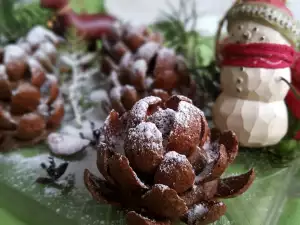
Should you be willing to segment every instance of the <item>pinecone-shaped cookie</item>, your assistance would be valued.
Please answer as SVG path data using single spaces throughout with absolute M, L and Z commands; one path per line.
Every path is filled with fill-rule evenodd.
M 18 43 L 6 46 L 1 52 L 0 63 L 0 151 L 8 151 L 15 147 L 19 147 L 36 143 L 44 139 L 50 131 L 58 127 L 60 124 L 64 114 L 64 108 L 63 101 L 61 97 L 57 80 L 55 76 L 51 74 L 57 55 L 55 44 L 50 41 L 50 40 L 32 44 L 28 41 L 24 40 Z
M 173 49 L 166 48 L 162 46 L 163 39 L 160 33 L 150 32 L 146 27 L 134 27 L 126 25 L 114 29 L 113 34 L 103 40 L 102 57 L 102 72 L 108 75 L 111 82 L 108 92 L 111 107 L 120 113 L 124 113 L 126 110 L 130 110 L 134 103 L 140 99 L 149 95 L 158 96 L 165 100 L 174 94 L 179 94 L 187 96 L 191 98 L 195 97 L 196 85 L 192 79 L 183 57 L 176 54 Z
M 109 115 L 102 128 L 97 161 L 98 168 L 104 178 L 98 178 L 86 170 L 84 176 L 86 186 L 94 198 L 101 203 L 107 203 L 121 207 L 127 212 L 127 224 L 132 225 L 158 225 L 169 224 L 173 221 L 181 220 L 189 225 L 199 225 L 211 223 L 219 219 L 226 212 L 226 206 L 218 199 L 235 197 L 245 192 L 253 182 L 255 175 L 253 169 L 244 174 L 233 177 L 219 178 L 225 170 L 234 160 L 238 152 L 238 142 L 235 134 L 231 130 L 222 133 L 215 129 L 209 129 L 203 112 L 193 105 L 191 100 L 184 96 L 176 95 L 165 101 L 158 97 L 152 96 L 141 99 L 130 110 L 121 116 L 114 110 Z

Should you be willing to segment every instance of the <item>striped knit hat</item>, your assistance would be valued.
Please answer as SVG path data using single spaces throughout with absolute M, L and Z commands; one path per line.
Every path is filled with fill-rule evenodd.
M 239 20 L 251 20 L 269 26 L 273 28 L 279 32 L 290 41 L 291 44 L 295 46 L 297 44 L 297 40 L 300 34 L 300 26 L 298 22 L 294 19 L 292 14 L 290 10 L 286 6 L 284 0 L 243 0 L 235 4 L 229 12 L 227 16 L 228 22 L 229 29 L 234 21 Z

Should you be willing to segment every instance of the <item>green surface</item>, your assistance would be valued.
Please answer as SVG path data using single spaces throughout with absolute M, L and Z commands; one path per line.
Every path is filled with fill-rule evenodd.
M 10 213 L 6 210 L 2 208 L 0 208 L 0 217 L 1 223 L 5 224 L 6 225 L 26 225 L 25 223 L 17 219 L 17 217 L 16 217 Z
M 25 149 L 21 152 L 13 153 L 12 155 L 0 156 L 0 191 L 1 195 L 0 202 L 1 214 L 10 223 L 4 223 L 10 225 L 28 224 L 33 225 L 52 225 L 54 220 L 56 225 L 118 225 L 125 224 L 121 213 L 109 206 L 96 204 L 91 198 L 84 188 L 78 188 L 66 195 L 64 195 L 57 191 L 52 193 L 53 190 L 33 183 L 40 173 L 39 164 L 41 159 L 35 157 L 43 155 L 46 160 L 45 147 L 41 145 L 33 149 Z M 241 153 L 234 164 L 227 170 L 227 175 L 232 175 L 242 173 L 254 166 L 257 174 L 257 178 L 251 188 L 244 195 L 234 199 L 225 200 L 228 208 L 226 215 L 219 221 L 214 224 L 217 225 L 298 225 L 300 220 L 300 183 L 299 181 L 300 173 L 297 162 L 292 163 L 290 167 L 286 168 L 282 168 L 269 162 L 267 155 L 259 152 L 252 152 L 250 151 Z

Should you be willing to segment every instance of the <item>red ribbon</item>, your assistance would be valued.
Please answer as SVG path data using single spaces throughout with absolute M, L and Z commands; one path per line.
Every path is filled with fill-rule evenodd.
M 293 47 L 287 45 L 264 43 L 251 43 L 247 44 L 225 44 L 221 51 L 223 59 L 222 62 L 222 66 L 236 66 L 241 67 L 260 68 L 275 69 L 291 67 L 294 61 L 295 55 L 295 51 Z

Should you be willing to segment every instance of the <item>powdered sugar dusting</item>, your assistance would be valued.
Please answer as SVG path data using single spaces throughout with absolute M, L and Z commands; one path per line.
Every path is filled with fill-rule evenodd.
M 8 78 L 8 77 L 5 70 L 5 66 L 4 65 L 0 65 L 0 80 L 7 80 Z
M 39 48 L 47 54 L 51 55 L 52 54 L 56 54 L 57 52 L 56 48 L 55 47 L 52 43 L 48 41 L 49 42 L 45 42 L 41 44 Z
M 33 57 L 29 57 L 28 62 L 29 66 L 32 68 L 36 68 L 43 69 L 43 68 L 39 62 L 34 58 Z
M 169 151 L 165 156 L 162 163 L 161 164 L 159 168 L 160 171 L 165 173 L 169 173 L 175 169 L 177 165 L 186 165 L 188 162 L 189 164 L 188 160 L 185 155 L 180 154 L 174 151 Z
M 160 109 L 160 110 L 156 112 L 152 115 L 148 117 L 147 121 L 153 122 L 155 124 L 162 134 L 164 138 L 168 136 L 173 126 L 173 125 L 175 118 L 175 111 L 171 109 L 166 109 L 164 110 Z
M 131 75 L 134 77 L 132 78 L 139 77 L 145 77 L 146 75 L 147 68 L 147 64 L 145 60 L 141 59 L 136 61 L 135 61 L 133 65 L 133 73 Z
M 38 25 L 39 26 L 36 26 L 29 31 L 27 35 L 26 40 L 28 42 L 32 45 L 34 46 L 46 41 L 50 41 L 49 40 L 55 43 L 61 42 L 62 40 L 62 38 L 58 37 L 56 34 L 51 31 L 47 29 L 42 26 Z
M 203 116 L 203 112 L 199 109 L 190 103 L 183 101 L 179 102 L 178 111 L 175 115 L 175 119 L 176 123 L 183 127 L 188 128 L 191 124 L 191 122 L 197 118 L 201 118 L 199 117 Z
M 130 112 L 130 115 L 131 121 L 128 122 L 129 128 L 134 127 L 138 124 L 146 119 L 147 111 L 149 107 L 149 105 L 155 104 L 160 102 L 162 100 L 158 97 L 152 96 L 148 96 L 138 101 L 132 108 Z
M 4 52 L 4 63 L 9 63 L 9 62 L 18 60 L 22 61 L 26 61 L 27 54 L 26 54 L 25 50 L 23 50 L 20 46 L 14 45 L 9 45 L 5 47 Z
M 150 150 L 159 151 L 163 149 L 162 140 L 162 134 L 153 123 L 149 122 L 142 122 L 137 126 L 128 130 L 128 137 L 127 137 L 130 144 L 133 149 L 142 151 L 145 150 Z
M 158 53 L 158 57 L 162 60 L 166 60 L 170 61 L 170 57 L 175 57 L 176 55 L 174 50 L 172 49 L 167 48 L 163 48 L 161 49 L 160 49 Z M 175 63 L 175 60 L 174 61 Z
M 112 88 L 109 94 L 110 98 L 116 100 L 120 100 L 121 98 L 121 92 L 122 88 L 121 86 L 117 86 L 117 87 Z
M 198 205 L 197 205 L 188 212 L 188 224 L 195 224 L 195 222 L 199 219 L 206 213 L 207 213 L 208 209 L 204 206 L 200 204 Z
M 153 58 L 158 51 L 160 47 L 161 46 L 157 43 L 152 41 L 150 42 L 148 42 L 141 46 L 138 51 L 137 54 L 138 57 L 144 59 L 148 62 Z
M 122 89 L 122 92 L 125 90 L 134 91 L 135 91 L 135 88 L 133 86 L 129 85 L 124 85 Z M 122 93 L 121 93 L 121 94 L 122 94 Z
M 160 184 L 155 184 L 155 188 L 156 187 L 162 191 L 164 191 L 170 188 L 166 185 Z
M 57 155 L 71 155 L 83 150 L 87 147 L 90 141 L 88 140 L 79 138 L 76 136 L 69 135 L 65 134 L 56 133 L 52 133 L 48 136 L 47 141 L 47 143 L 51 151 L 52 152 Z

